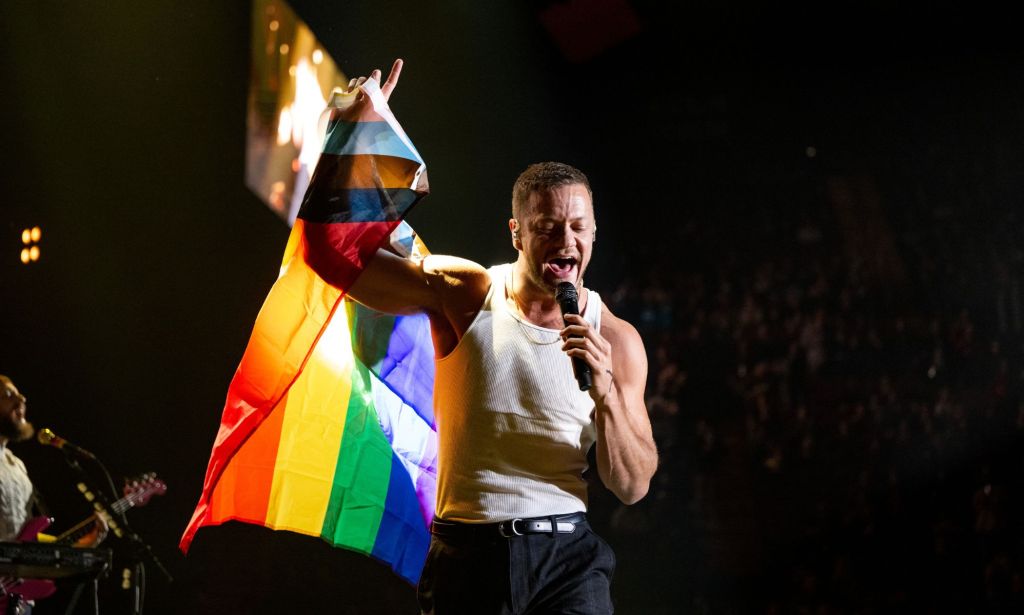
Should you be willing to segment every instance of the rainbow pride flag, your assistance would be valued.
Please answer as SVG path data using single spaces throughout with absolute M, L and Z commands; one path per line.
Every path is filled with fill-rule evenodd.
M 179 546 L 186 552 L 199 527 L 236 520 L 323 538 L 332 544 L 368 554 L 387 563 L 404 579 L 416 584 L 427 553 L 436 486 L 437 443 L 432 407 L 434 362 L 428 319 L 424 315 L 397 317 L 377 313 L 346 298 L 344 294 L 380 246 L 415 260 L 426 255 L 426 249 L 402 218 L 428 191 L 425 165 L 388 108 L 375 80 L 363 85 L 364 97 L 336 94 L 331 103 L 324 146 L 287 245 L 279 275 L 258 316 L 248 345 L 231 383 L 206 475 L 202 495 Z

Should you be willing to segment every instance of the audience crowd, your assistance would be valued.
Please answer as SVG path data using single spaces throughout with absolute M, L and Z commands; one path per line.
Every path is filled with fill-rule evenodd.
M 1023 229 L 1012 214 L 992 219 L 986 228 L 971 227 L 950 212 L 925 209 L 876 226 L 866 242 L 851 246 L 855 236 L 827 206 L 786 214 L 726 211 L 695 216 L 675 226 L 676 237 L 623 255 L 622 267 L 641 262 L 607 298 L 613 310 L 637 325 L 646 341 L 650 362 L 647 405 L 663 461 L 649 497 L 629 509 L 597 497 L 622 558 L 635 560 L 622 574 L 639 574 L 680 598 L 677 612 L 795 613 L 820 614 L 901 612 L 1024 613 L 1024 395 L 1020 286 L 1024 257 L 1012 240 Z M 644 604 L 644 596 L 629 596 L 629 604 Z

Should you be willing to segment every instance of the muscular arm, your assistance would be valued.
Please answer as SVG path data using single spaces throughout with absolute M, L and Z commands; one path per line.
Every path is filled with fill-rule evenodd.
M 449 256 L 430 256 L 418 262 L 400 257 L 381 249 L 349 289 L 348 296 L 362 304 L 381 312 L 402 315 L 426 313 L 430 319 L 436 352 L 439 357 L 447 355 L 468 327 L 483 301 L 489 288 L 489 277 L 486 269 L 471 261 Z
M 431 278 L 424 266 L 427 259 L 418 262 L 398 256 L 380 248 L 376 254 L 348 291 L 349 297 L 375 310 L 389 314 L 404 315 L 423 312 L 430 314 L 442 314 L 442 297 L 437 284 L 432 282 Z
M 647 370 L 646 354 L 640 336 L 630 324 L 614 316 L 605 308 L 600 332 L 595 331 L 579 316 L 566 317 L 570 325 L 563 333 L 583 335 L 583 339 L 568 339 L 565 346 L 569 355 L 581 357 L 591 365 L 593 372 L 593 385 L 589 392 L 595 402 L 595 420 L 597 432 L 597 457 L 598 473 L 603 483 L 624 503 L 633 504 L 645 496 L 659 460 L 644 399 Z

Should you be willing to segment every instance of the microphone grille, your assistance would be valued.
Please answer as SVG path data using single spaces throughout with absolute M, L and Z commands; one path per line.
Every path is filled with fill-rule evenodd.
M 574 285 L 570 282 L 562 282 L 557 285 L 556 289 L 555 298 L 558 303 L 562 303 L 567 301 L 578 302 L 578 294 Z
M 54 440 L 55 436 L 54 432 L 47 428 L 45 428 L 40 430 L 37 434 L 37 439 L 40 444 L 48 445 Z

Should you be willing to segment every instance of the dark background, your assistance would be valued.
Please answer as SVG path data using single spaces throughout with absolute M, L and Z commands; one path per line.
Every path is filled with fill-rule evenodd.
M 293 2 L 347 75 L 365 74 L 402 56 L 407 65 L 391 106 L 428 164 L 433 193 L 409 218 L 434 253 L 452 253 L 489 264 L 513 258 L 505 224 L 512 181 L 527 163 L 550 159 L 574 163 L 592 177 L 601 235 L 588 284 L 610 295 L 622 279 L 647 279 L 654 252 L 672 250 L 683 221 L 715 213 L 725 232 L 716 237 L 742 254 L 758 249 L 739 240 L 752 228 L 769 228 L 780 217 L 819 219 L 830 211 L 829 180 L 856 177 L 878 187 L 882 218 L 898 231 L 915 222 L 923 190 L 953 208 L 982 238 L 1020 203 L 1024 81 L 1020 51 L 995 48 L 988 18 L 952 5 L 931 5 L 926 12 L 900 2 L 753 8 L 733 3 L 694 3 L 673 8 L 636 0 L 606 20 L 596 15 L 615 2 L 319 3 Z M 188 559 L 175 548 L 197 498 L 224 396 L 258 309 L 276 275 L 288 228 L 243 186 L 250 10 L 247 2 L 5 2 L 0 12 L 0 120 L 4 137 L 0 226 L 0 367 L 29 398 L 30 419 L 94 451 L 117 477 L 156 470 L 170 489 L 130 518 L 177 579 L 170 586 L 150 567 L 147 612 L 327 612 L 413 612 L 412 591 L 375 563 L 308 539 L 244 526 L 202 530 Z M 690 610 L 759 611 L 742 600 L 714 602 L 734 589 L 724 578 L 755 576 L 773 562 L 764 556 L 733 566 L 634 548 L 659 542 L 663 528 L 686 522 L 683 517 L 658 520 L 648 534 L 610 535 L 621 554 L 616 596 L 620 613 L 684 612 Z M 58 452 L 28 443 L 16 448 L 62 524 L 86 513 Z M 42 226 L 42 260 L 29 267 L 18 262 L 21 228 Z M 614 505 L 598 492 L 593 515 L 608 524 Z M 105 608 L 119 613 L 125 598 L 110 590 Z M 989 297 L 967 295 L 964 301 L 984 311 Z M 664 488 L 677 493 L 692 487 L 682 479 Z

